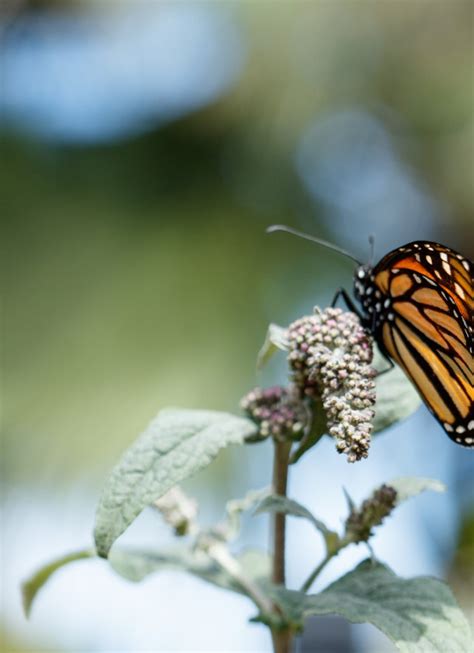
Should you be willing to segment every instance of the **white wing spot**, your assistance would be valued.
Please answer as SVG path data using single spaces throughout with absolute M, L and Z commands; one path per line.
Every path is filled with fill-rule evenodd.
M 456 282 L 454 283 L 456 291 L 461 298 L 464 299 L 465 299 L 465 295 L 464 291 L 460 285 Z

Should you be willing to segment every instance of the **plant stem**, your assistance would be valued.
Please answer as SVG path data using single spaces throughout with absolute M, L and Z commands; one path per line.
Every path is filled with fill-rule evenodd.
M 330 552 L 326 556 L 317 567 L 316 567 L 303 584 L 300 589 L 300 591 L 306 593 L 309 589 L 320 573 L 325 567 L 334 557 L 338 555 L 340 551 L 348 545 L 350 541 L 344 538 L 345 539 L 340 540 L 337 546 Z
M 285 527 L 286 525 L 285 514 L 279 512 L 274 514 L 272 527 L 273 531 L 273 558 L 272 581 L 276 584 L 285 584 Z M 286 496 L 288 472 L 288 462 L 291 445 L 285 442 L 275 442 L 274 447 L 274 459 L 272 489 L 273 493 L 282 496 Z
M 272 570 L 272 583 L 280 585 L 285 585 L 285 532 L 286 522 L 284 513 L 275 513 L 272 520 L 272 551 L 273 555 Z M 273 477 L 272 486 L 273 493 L 282 496 L 286 496 L 287 488 L 289 457 L 292 443 L 286 442 L 275 441 L 274 446 Z M 272 628 L 272 637 L 274 653 L 290 653 L 293 634 L 289 628 Z
M 246 576 L 239 563 L 229 551 L 225 545 L 221 542 L 213 542 L 208 546 L 207 551 L 208 555 L 219 564 L 219 566 L 229 574 L 248 594 L 263 614 L 270 614 L 273 610 L 272 602 L 263 594 L 258 586 L 251 579 Z
M 301 587 L 300 591 L 306 593 L 310 588 L 313 583 L 317 577 L 323 569 L 334 556 L 336 554 L 330 554 L 325 557 L 322 561 L 313 571 Z

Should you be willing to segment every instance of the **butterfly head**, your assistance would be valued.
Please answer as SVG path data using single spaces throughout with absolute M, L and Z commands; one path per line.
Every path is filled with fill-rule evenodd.
M 394 316 L 391 308 L 392 304 L 391 299 L 384 294 L 375 282 L 374 270 L 371 265 L 360 265 L 356 270 L 354 277 L 354 295 L 360 303 L 364 313 L 360 316 L 363 325 L 373 333 L 377 332 L 386 320 L 393 320 Z
M 354 295 L 365 308 L 369 305 L 369 299 L 372 292 L 374 280 L 372 266 L 366 264 L 357 266 L 354 276 Z

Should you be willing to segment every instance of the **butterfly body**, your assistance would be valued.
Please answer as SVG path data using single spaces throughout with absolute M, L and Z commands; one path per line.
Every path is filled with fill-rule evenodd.
M 473 263 L 456 252 L 435 242 L 417 241 L 390 252 L 374 267 L 362 265 L 357 268 L 354 279 L 354 294 L 361 304 L 363 312 L 361 318 L 364 325 L 371 333 L 384 354 L 400 365 L 415 385 L 428 407 L 441 424 L 450 438 L 459 444 L 474 448 L 474 375 L 473 352 Z

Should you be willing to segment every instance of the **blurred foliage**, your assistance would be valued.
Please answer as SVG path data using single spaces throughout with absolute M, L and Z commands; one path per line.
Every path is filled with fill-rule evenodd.
M 460 530 L 458 534 L 458 547 L 448 575 L 448 582 L 452 584 L 458 592 L 461 605 L 469 617 L 471 624 L 474 624 L 474 596 L 473 592 L 474 584 L 474 511 L 470 511 L 462 520 Z
M 95 147 L 70 147 L 39 142 L 18 132 L 3 133 L 1 166 L 2 232 L 4 418 L 2 425 L 2 473 L 10 485 L 62 487 L 80 478 L 94 491 L 117 458 L 161 407 L 168 405 L 236 411 L 238 398 L 256 383 L 255 359 L 269 322 L 287 324 L 317 303 L 327 304 L 338 285 L 351 286 L 351 263 L 300 240 L 263 234 L 267 224 L 284 221 L 331 240 L 321 221 L 325 209 L 309 197 L 295 171 L 295 150 L 304 131 L 314 120 L 354 106 L 379 117 L 394 140 L 400 158 L 422 179 L 426 192 L 443 208 L 437 238 L 473 256 L 473 184 L 474 152 L 472 74 L 474 7 L 471 0 L 391 2 L 372 0 L 329 2 L 229 2 L 208 4 L 230 13 L 241 32 L 247 58 L 241 77 L 224 98 L 190 116 L 133 139 Z M 16 17 L 32 11 L 113 12 L 127 3 L 84 0 L 6 0 L 0 4 L 0 20 L 12 28 Z M 243 477 L 258 447 L 226 452 L 212 468 L 213 500 L 222 500 L 233 477 Z M 472 606 L 472 517 L 464 525 L 452 576 L 457 587 L 464 588 L 465 605 Z M 0 648 L 20 651 L 20 644 L 2 634 Z M 228 473 L 237 459 L 239 473 Z
M 281 215 L 260 215 L 240 209 L 215 172 L 218 149 L 208 141 L 203 146 L 184 136 L 167 146 L 141 147 L 134 144 L 92 152 L 53 151 L 10 143 L 11 156 L 4 172 L 4 240 L 5 317 L 8 347 L 5 353 L 7 470 L 11 474 L 30 474 L 32 460 L 45 462 L 45 476 L 71 472 L 77 465 L 92 469 L 98 460 L 108 460 L 137 434 L 160 407 L 169 404 L 235 410 L 238 398 L 255 379 L 255 357 L 269 319 L 286 315 L 280 305 L 285 294 L 303 301 L 317 267 L 308 260 L 297 260 L 301 244 L 283 239 L 271 241 L 264 234 L 265 225 Z M 183 125 L 169 131 L 187 132 Z
M 254 358 L 269 320 L 285 323 L 312 298 L 327 300 L 338 283 L 350 284 L 350 264 L 290 238 L 264 237 L 264 229 L 270 222 L 296 222 L 324 236 L 317 224 L 319 210 L 303 191 L 294 169 L 294 149 L 304 127 L 316 116 L 357 103 L 384 116 L 405 159 L 421 173 L 430 190 L 442 204 L 453 208 L 443 230 L 468 254 L 472 247 L 472 3 L 448 2 L 378 3 L 274 3 L 269 21 L 267 2 L 227 3 L 247 42 L 249 59 L 238 85 L 221 101 L 169 126 L 127 142 L 87 148 L 53 147 L 10 134 L 4 145 L 2 173 L 6 351 L 4 358 L 6 389 L 5 414 L 6 469 L 12 478 L 28 475 L 34 459 L 39 480 L 80 469 L 98 473 L 164 404 L 229 409 L 254 380 Z M 68 8 L 68 4 L 40 2 L 34 10 Z M 74 3 L 74 10 L 90 8 L 90 3 Z M 16 3 L 21 11 L 32 9 L 29 4 Z
M 253 152 L 266 151 L 265 143 L 274 143 L 279 151 L 292 148 L 302 129 L 317 114 L 330 112 L 346 106 L 359 105 L 381 114 L 397 138 L 397 145 L 403 157 L 422 173 L 430 190 L 441 202 L 454 208 L 454 215 L 450 214 L 443 230 L 461 246 L 467 236 L 471 253 L 474 198 L 472 186 L 474 136 L 472 114 L 472 46 L 474 15 L 472 3 L 463 1 L 441 2 L 380 3 L 375 0 L 354 3 L 342 2 L 327 3 L 319 2 L 278 3 L 272 7 L 272 20 L 268 21 L 267 4 L 258 2 L 242 3 L 252 46 L 251 57 L 244 79 L 237 89 L 229 112 L 250 117 L 249 138 L 253 143 Z M 452 235 L 454 220 L 459 234 Z

